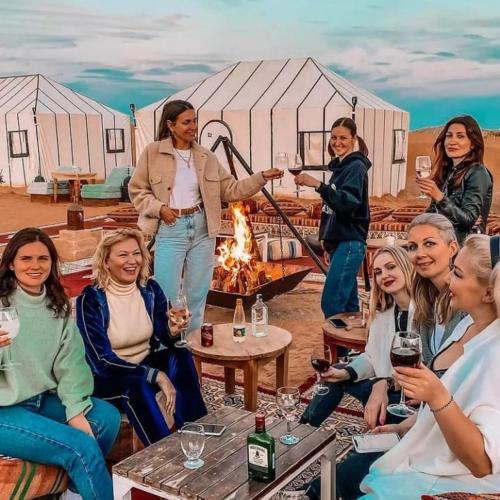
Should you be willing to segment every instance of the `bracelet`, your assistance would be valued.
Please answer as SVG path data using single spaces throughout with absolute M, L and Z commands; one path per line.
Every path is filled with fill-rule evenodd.
M 452 396 L 451 394 L 450 399 L 447 403 L 440 407 L 436 409 L 433 409 L 429 407 L 431 412 L 435 414 L 439 412 L 440 412 L 448 407 L 452 404 L 454 400 L 453 395 Z

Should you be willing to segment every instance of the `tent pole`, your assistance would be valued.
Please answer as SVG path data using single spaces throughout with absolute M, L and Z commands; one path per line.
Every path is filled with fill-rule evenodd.
M 327 269 L 324 263 L 319 258 L 307 242 L 297 230 L 288 217 L 277 203 L 269 192 L 264 188 L 261 190 L 264 195 L 279 214 L 292 233 L 299 241 L 303 246 L 321 271 L 326 275 L 327 273 Z M 226 154 L 228 154 L 228 149 L 232 152 L 249 175 L 254 174 L 251 168 L 233 144 L 227 137 L 219 136 L 211 148 L 212 153 L 216 150 L 220 143 L 223 143 Z
M 34 180 L 34 182 L 45 182 L 45 180 L 41 172 L 41 167 L 40 150 L 39 141 L 38 126 L 36 114 L 36 109 L 34 106 L 32 109 L 36 135 L 37 150 L 38 156 L 38 173 Z

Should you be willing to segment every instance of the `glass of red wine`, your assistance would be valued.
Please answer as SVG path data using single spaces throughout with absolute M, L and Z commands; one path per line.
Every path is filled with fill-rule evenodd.
M 293 164 L 288 167 L 288 171 L 294 176 L 296 176 L 302 172 L 303 164 L 302 158 L 300 154 L 296 154 L 294 158 L 294 160 Z M 296 188 L 295 192 L 298 196 L 300 192 L 305 190 L 299 189 L 299 188 L 298 184 Z
M 314 388 L 313 393 L 316 395 L 325 395 L 329 392 L 329 388 L 323 383 L 321 379 L 320 374 L 325 373 L 330 368 L 332 361 L 331 353 L 329 345 L 322 345 L 322 346 L 314 348 L 311 354 L 311 362 L 312 366 L 316 372 L 318 381 Z
M 422 348 L 420 335 L 416 333 L 408 331 L 396 332 L 392 343 L 390 357 L 392 366 L 397 367 L 401 366 L 417 368 L 420 364 Z M 404 390 L 401 388 L 401 398 L 399 403 L 387 405 L 387 411 L 393 415 L 404 418 L 415 414 L 416 410 L 406 405 L 405 400 Z

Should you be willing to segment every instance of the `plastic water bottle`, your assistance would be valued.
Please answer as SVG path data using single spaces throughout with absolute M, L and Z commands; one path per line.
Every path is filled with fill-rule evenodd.
M 263 302 L 262 295 L 258 293 L 256 303 L 251 307 L 252 331 L 253 336 L 258 337 L 263 337 L 268 335 L 268 306 Z

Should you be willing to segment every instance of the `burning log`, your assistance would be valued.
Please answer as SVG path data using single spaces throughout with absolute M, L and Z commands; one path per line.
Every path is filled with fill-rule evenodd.
M 256 255 L 258 251 L 252 229 L 243 203 L 238 202 L 230 206 L 234 231 L 234 238 L 230 238 L 225 241 L 217 248 L 219 267 L 215 268 L 212 281 L 211 288 L 229 293 L 247 294 L 256 288 L 270 281 L 271 277 L 267 275 L 262 263 L 257 262 Z

